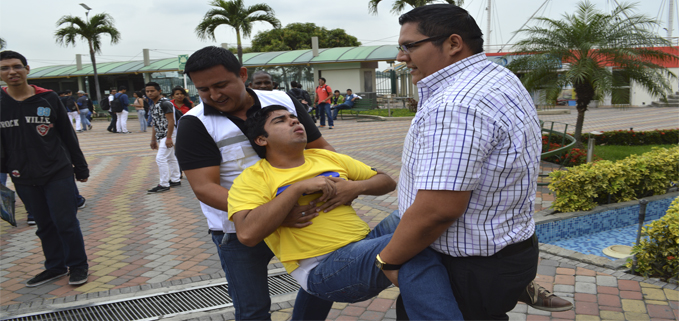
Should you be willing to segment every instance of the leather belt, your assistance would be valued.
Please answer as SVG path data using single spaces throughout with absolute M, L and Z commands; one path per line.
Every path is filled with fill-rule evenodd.
M 216 235 L 218 236 L 226 234 L 222 231 L 210 230 L 208 230 L 208 234 L 211 234 Z

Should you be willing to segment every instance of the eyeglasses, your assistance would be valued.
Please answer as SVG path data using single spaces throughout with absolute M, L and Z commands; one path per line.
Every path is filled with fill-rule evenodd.
M 11 69 L 13 69 L 15 71 L 20 71 L 26 68 L 26 66 L 18 64 L 17 65 L 9 66 L 2 66 L 0 67 L 0 71 L 8 71 Z
M 420 44 L 425 42 L 434 41 L 440 39 L 449 37 L 451 35 L 438 35 L 440 36 L 436 36 L 427 38 L 417 41 L 406 44 L 404 44 L 397 46 L 398 50 L 406 54 L 410 54 L 410 50 Z

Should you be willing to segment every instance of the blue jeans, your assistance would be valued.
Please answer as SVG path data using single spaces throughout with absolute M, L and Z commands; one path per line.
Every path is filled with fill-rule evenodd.
M 308 292 L 325 300 L 343 302 L 357 302 L 372 298 L 392 284 L 389 280 L 375 265 L 375 258 L 389 242 L 400 220 L 397 214 L 393 213 L 382 221 L 365 239 L 347 245 L 333 252 L 311 271 L 308 280 Z M 427 248 L 402 266 L 398 275 L 400 289 L 408 316 L 414 320 L 463 320 L 449 282 L 448 275 L 439 255 L 434 250 Z
M 145 115 L 145 110 L 141 109 L 142 110 L 137 110 L 138 118 L 140 125 L 140 129 L 142 132 L 146 132 L 147 127 L 147 123 Z
M 347 103 L 346 101 L 345 103 L 337 105 L 333 108 L 333 120 L 336 120 L 339 110 L 344 109 L 351 109 L 353 106 L 353 102 Z
M 334 126 L 334 122 L 332 117 L 331 108 L 330 110 L 331 106 L 329 103 L 320 103 L 318 106 L 320 113 L 320 124 L 321 126 L 325 126 L 325 119 L 327 114 L 328 120 L 329 127 L 330 126 Z
M 229 285 L 229 293 L 234 303 L 236 320 L 271 320 L 269 311 L 271 304 L 268 287 L 268 274 L 267 265 L 274 255 L 263 241 L 253 247 L 248 247 L 240 243 L 235 233 L 228 233 L 223 235 L 212 234 L 213 241 L 218 248 L 218 254 Z M 325 320 L 333 303 L 311 296 L 300 288 L 295 305 L 295 312 L 299 304 L 304 310 L 298 313 L 309 320 Z
M 89 109 L 85 108 L 81 108 L 79 113 L 81 120 L 82 130 L 85 131 L 86 131 L 91 124 L 87 117 L 88 116 L 90 112 Z
M 7 177 L 7 173 L 0 173 L 0 184 L 6 186 Z
M 37 224 L 36 235 L 40 238 L 45 258 L 45 269 L 65 272 L 67 268 L 88 268 L 83 236 L 76 215 L 77 211 L 76 190 L 74 177 L 67 177 L 62 179 L 53 180 L 43 185 L 15 185 L 16 191 L 24 203 L 28 212 L 32 214 Z

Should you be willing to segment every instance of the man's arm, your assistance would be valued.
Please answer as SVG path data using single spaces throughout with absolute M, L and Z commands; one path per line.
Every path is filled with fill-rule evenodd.
M 397 183 L 388 175 L 381 171 L 377 171 L 377 174 L 370 179 L 354 181 L 350 180 L 344 180 L 340 178 L 330 177 L 336 184 L 337 188 L 337 192 L 335 196 L 319 208 L 320 211 L 328 212 L 341 205 L 347 204 L 355 199 L 360 195 L 382 195 L 391 192 L 396 189 Z
M 166 113 L 165 116 L 167 120 L 168 124 L 168 126 L 166 136 L 168 138 L 165 143 L 166 143 L 167 148 L 172 148 L 170 147 L 174 146 L 172 141 L 173 133 L 175 126 L 174 115 L 174 111 L 171 112 L 173 113 Z

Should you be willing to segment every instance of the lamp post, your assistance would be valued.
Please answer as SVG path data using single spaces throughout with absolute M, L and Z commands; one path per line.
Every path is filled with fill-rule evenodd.
M 588 141 L 587 152 L 587 163 L 592 163 L 594 144 L 595 146 L 595 136 L 602 135 L 603 133 L 599 131 L 591 131 L 590 134 Z
M 92 10 L 92 8 L 91 8 L 85 4 L 84 3 L 80 3 L 80 4 L 83 8 L 87 10 L 86 13 L 86 19 L 89 23 L 89 20 L 88 15 L 90 10 Z

